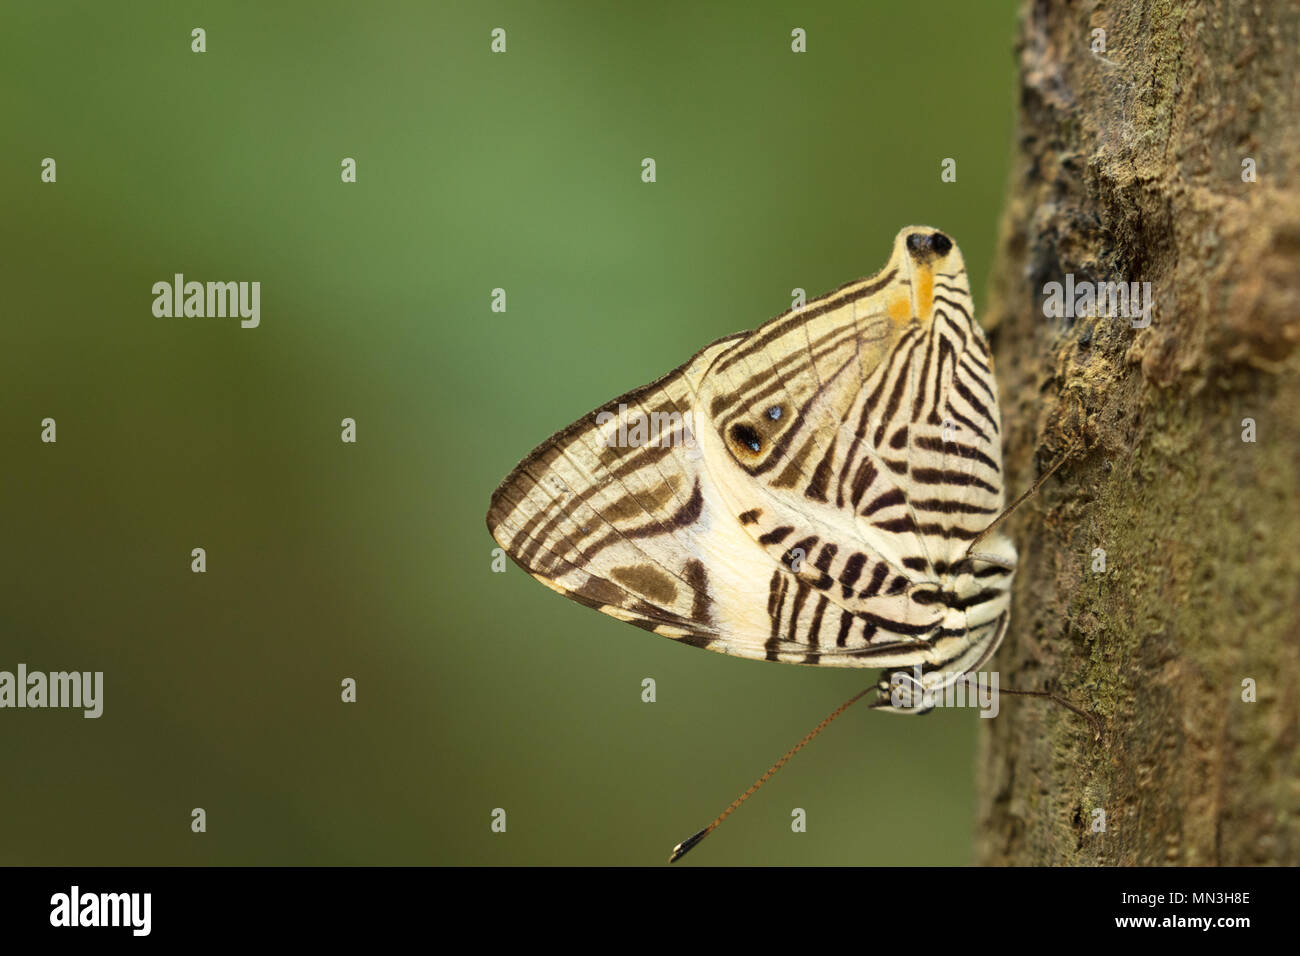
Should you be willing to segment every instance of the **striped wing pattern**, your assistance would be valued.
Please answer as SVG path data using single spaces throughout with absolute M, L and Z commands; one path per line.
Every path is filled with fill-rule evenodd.
M 555 590 L 613 616 L 690 644 L 741 657 L 833 666 L 922 668 L 931 687 L 941 686 L 990 657 L 1005 628 L 1015 551 L 1008 538 L 997 533 L 980 542 L 978 561 L 966 558 L 968 547 L 1003 509 L 1000 420 L 991 353 L 976 322 L 962 255 L 949 237 L 925 226 L 900 231 L 886 268 L 744 333 L 717 341 L 659 381 L 622 396 L 549 439 L 520 464 L 493 494 L 487 527 L 518 565 Z M 651 443 L 612 443 L 609 417 L 665 421 Z

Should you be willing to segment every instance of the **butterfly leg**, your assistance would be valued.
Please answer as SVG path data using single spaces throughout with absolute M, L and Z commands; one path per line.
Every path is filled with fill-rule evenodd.
M 934 697 L 913 674 L 902 670 L 890 672 L 884 672 L 875 687 L 877 694 L 875 700 L 868 705 L 872 709 L 898 714 L 919 715 L 927 713 L 934 709 Z
M 972 564 L 977 561 L 999 567 L 1010 572 L 1014 572 L 1018 566 L 1016 560 L 988 552 L 972 552 L 965 557 L 962 564 Z
M 946 688 L 983 667 L 998 650 L 1009 626 L 1009 614 L 1003 613 L 964 654 L 948 663 L 957 665 L 950 670 L 934 667 L 921 671 L 919 680 L 916 671 L 896 670 L 884 672 L 876 686 L 877 697 L 869 706 L 873 709 L 899 714 L 916 715 L 927 713 L 934 709 L 936 696 L 942 695 Z
M 1045 691 L 1024 691 L 1003 687 L 999 692 L 1015 696 L 1039 697 L 1048 699 L 1082 717 L 1088 721 L 1093 732 L 1095 740 L 1101 740 L 1102 732 L 1100 720 L 1093 714 L 1082 709 L 1056 694 Z M 1009 622 L 1009 615 L 1004 613 L 1000 619 L 996 637 L 991 643 L 987 651 L 970 670 L 976 670 L 989 660 L 999 647 L 1005 635 Z

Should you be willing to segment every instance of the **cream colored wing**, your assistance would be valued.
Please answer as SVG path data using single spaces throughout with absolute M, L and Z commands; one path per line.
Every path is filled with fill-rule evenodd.
M 808 646 L 807 637 L 777 626 L 800 604 L 800 581 L 754 542 L 721 497 L 690 429 L 698 383 L 709 364 L 743 336 L 715 342 L 685 365 L 656 382 L 618 398 L 556 434 L 527 457 L 494 492 L 487 519 L 489 531 L 518 565 L 553 590 L 609 615 L 682 642 L 739 657 L 868 667 L 911 662 L 917 652 L 909 644 L 904 659 L 881 658 L 860 627 L 853 640 L 829 648 L 825 661 Z M 647 423 L 644 444 L 638 444 L 638 423 Z M 838 613 L 827 616 L 826 625 L 840 628 Z M 663 424 L 655 441 L 649 421 Z
M 982 528 L 1001 503 L 1000 448 L 995 419 L 982 433 L 992 452 L 952 445 L 954 414 L 973 414 L 963 397 L 965 352 L 988 347 L 965 311 L 938 302 L 969 303 L 960 253 L 941 233 L 913 228 L 900 233 L 887 268 L 744 334 L 717 341 L 670 375 L 615 400 L 549 439 L 514 470 L 493 496 L 487 526 L 516 563 L 553 589 L 613 616 L 691 644 L 742 657 L 839 666 L 906 666 L 966 652 L 965 599 L 951 593 L 949 569 L 958 560 L 967 524 Z M 983 474 L 981 455 L 995 463 L 995 479 Z M 949 312 L 966 317 L 955 330 L 947 327 Z M 936 640 L 952 645 L 937 655 Z
M 706 367 L 736 340 L 734 336 L 709 345 L 686 364 L 657 381 L 615 399 L 548 439 L 515 468 L 494 493 L 486 522 L 491 533 L 517 564 L 549 587 L 588 606 L 690 644 L 707 645 L 725 631 L 712 598 L 723 575 L 709 570 L 732 559 L 709 542 L 709 530 L 719 521 L 718 502 L 691 430 L 695 391 Z
M 868 640 L 915 638 L 942 629 L 965 631 L 964 611 L 1004 593 L 1010 574 L 986 587 L 962 580 L 966 593 L 954 598 L 954 582 L 969 543 L 1001 511 L 1003 500 L 998 406 L 987 344 L 972 315 L 962 254 L 946 236 L 926 227 L 909 227 L 898 234 L 889 263 L 875 277 L 848 285 L 798 311 L 774 319 L 716 361 L 704 379 L 699 401 L 712 427 L 700 429 L 705 459 L 723 497 L 758 544 L 818 595 L 857 615 L 846 627 L 878 630 Z M 1001 537 L 988 545 L 1014 562 L 1009 542 Z M 818 601 L 796 630 L 811 624 L 824 603 Z M 1002 605 L 983 609 L 996 618 Z

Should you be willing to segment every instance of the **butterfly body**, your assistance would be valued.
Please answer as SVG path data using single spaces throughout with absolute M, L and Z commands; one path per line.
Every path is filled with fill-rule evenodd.
M 888 264 L 873 277 L 849 284 L 748 332 L 718 340 L 662 379 L 622 396 L 558 433 L 523 460 L 494 493 L 487 526 L 518 565 L 561 594 L 672 639 L 739 657 L 826 666 L 919 669 L 924 690 L 939 689 L 988 660 L 1005 632 L 1016 552 L 1005 534 L 982 534 L 1004 508 L 999 408 L 990 350 L 975 321 L 962 254 L 947 236 L 926 226 L 900 231 Z M 925 710 L 920 698 L 888 699 L 888 678 L 876 703 L 905 714 Z

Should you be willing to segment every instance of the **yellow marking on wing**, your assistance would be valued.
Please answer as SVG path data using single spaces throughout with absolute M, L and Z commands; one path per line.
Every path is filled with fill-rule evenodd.
M 890 296 L 887 305 L 887 313 L 896 324 L 903 325 L 910 321 L 913 316 L 911 299 L 907 294 L 900 292 Z

